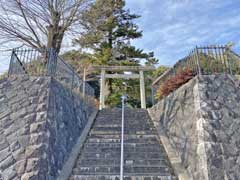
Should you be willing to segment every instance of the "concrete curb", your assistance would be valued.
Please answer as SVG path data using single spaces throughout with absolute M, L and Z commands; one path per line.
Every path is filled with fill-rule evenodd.
M 75 145 L 72 150 L 68 159 L 65 163 L 57 179 L 58 180 L 68 180 L 72 172 L 72 170 L 78 157 L 80 151 L 82 147 L 83 146 L 86 139 L 94 121 L 98 112 L 96 109 L 91 115 L 88 120 L 87 124 L 84 129 L 81 135 L 78 139 Z

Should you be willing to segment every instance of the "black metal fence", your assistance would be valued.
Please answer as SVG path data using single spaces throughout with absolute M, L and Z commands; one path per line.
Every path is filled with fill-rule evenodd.
M 202 47 L 197 47 L 189 53 L 189 55 L 184 58 L 180 60 L 171 68 L 159 77 L 156 83 L 159 85 L 172 76 L 174 76 L 178 73 L 185 70 L 191 70 L 194 75 L 207 75 L 220 73 L 235 74 L 240 74 L 240 57 L 232 51 L 231 50 L 228 46 L 206 46 Z
M 73 91 L 81 92 L 83 96 L 89 96 L 94 97 L 94 89 L 87 83 L 83 81 L 70 65 L 66 63 L 63 59 L 59 57 L 54 49 L 50 48 L 45 50 L 22 49 L 13 49 L 11 57 L 9 70 L 8 75 L 16 75 L 25 74 L 33 76 L 51 76 L 53 77 L 69 88 Z

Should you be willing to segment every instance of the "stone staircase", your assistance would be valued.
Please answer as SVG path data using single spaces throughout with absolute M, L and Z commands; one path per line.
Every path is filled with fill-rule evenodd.
M 126 109 L 125 118 L 125 130 L 124 153 L 124 180 L 173 180 L 177 179 L 174 174 L 163 146 L 160 141 L 155 128 L 151 120 L 150 119 L 146 110 L 138 109 Z M 72 172 L 70 180 L 115 180 L 119 179 L 120 165 L 121 122 L 121 109 L 107 109 L 100 111 L 87 138 L 83 148 L 80 153 Z

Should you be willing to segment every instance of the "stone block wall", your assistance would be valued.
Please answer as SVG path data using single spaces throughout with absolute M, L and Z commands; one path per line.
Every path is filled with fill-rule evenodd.
M 182 161 L 182 165 L 186 168 L 193 179 L 200 180 L 218 180 L 222 179 L 227 180 L 237 180 L 240 176 L 240 91 L 240 81 L 233 76 L 227 75 L 213 75 L 209 76 L 197 77 L 189 82 L 161 101 L 150 109 L 149 112 L 159 131 L 164 131 L 169 140 L 172 147 L 176 150 Z
M 80 96 L 73 94 L 69 90 L 53 79 L 49 77 L 38 77 L 19 76 L 0 81 L 0 175 L 5 179 L 18 179 L 25 180 L 32 179 L 45 180 L 56 179 L 64 163 L 67 159 L 71 151 L 82 131 L 90 115 L 95 109 L 94 105 L 86 103 Z

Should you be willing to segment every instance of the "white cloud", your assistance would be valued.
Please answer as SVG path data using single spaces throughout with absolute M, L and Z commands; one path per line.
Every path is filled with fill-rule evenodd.
M 154 51 L 156 56 L 159 58 L 161 64 L 171 65 L 179 59 L 187 55 L 189 51 L 197 45 L 214 44 L 218 43 L 223 44 L 232 41 L 236 43 L 235 50 L 240 49 L 240 3 L 235 0 L 126 0 L 128 9 L 129 7 L 131 11 L 142 16 L 142 17 L 136 21 L 141 29 L 143 30 L 143 38 L 134 41 L 133 43 L 138 47 L 148 51 Z M 10 57 L 1 55 L 0 62 L 0 73 L 1 73 L 7 70 Z M 71 46 L 71 42 L 67 42 L 67 47 Z
M 171 65 L 179 59 L 187 55 L 188 52 L 197 45 L 216 44 L 224 44 L 230 41 L 236 42 L 236 46 L 235 49 L 240 46 L 240 13 L 239 15 L 240 8 L 240 4 L 234 0 L 230 0 L 226 1 L 222 0 L 150 0 L 152 1 L 144 0 L 127 0 L 127 4 L 131 11 L 142 14 L 142 18 L 138 22 L 141 29 L 143 29 L 143 38 L 133 42 L 138 47 L 150 51 L 154 51 L 156 56 L 160 59 L 160 63 Z

